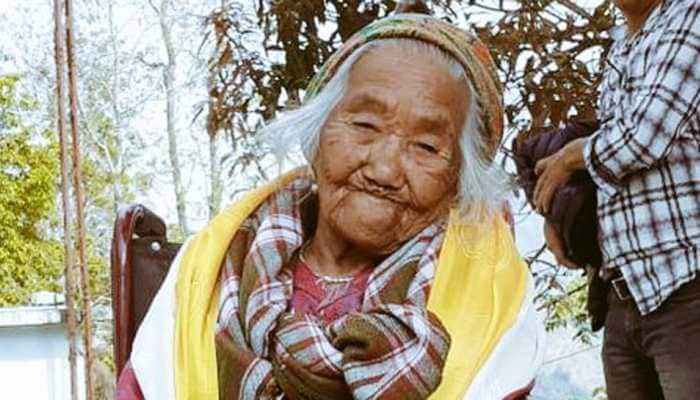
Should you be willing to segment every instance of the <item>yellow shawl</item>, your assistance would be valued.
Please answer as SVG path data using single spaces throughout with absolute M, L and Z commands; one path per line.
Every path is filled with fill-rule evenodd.
M 451 336 L 451 345 L 443 372 L 443 381 L 430 399 L 439 400 L 462 399 L 474 378 L 506 331 L 515 323 L 525 295 L 528 276 L 526 266 L 518 254 L 508 226 L 502 219 L 496 218 L 487 225 L 465 225 L 457 223 L 453 217 L 450 221 L 441 251 L 435 278 L 429 295 L 428 308 L 437 315 Z M 182 259 L 176 285 L 176 314 L 174 348 L 174 372 L 177 400 L 218 399 L 218 384 L 214 333 L 218 310 L 218 280 L 221 264 L 231 240 L 242 222 L 265 200 L 280 188 L 300 175 L 296 170 L 254 191 L 216 216 L 203 231 L 193 238 Z

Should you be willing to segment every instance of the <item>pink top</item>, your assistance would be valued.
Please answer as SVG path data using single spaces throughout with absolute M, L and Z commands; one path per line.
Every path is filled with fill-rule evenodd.
M 338 277 L 316 275 L 303 261 L 298 261 L 294 267 L 293 292 L 290 304 L 291 310 L 298 313 L 315 316 L 319 321 L 325 325 L 329 324 L 338 318 L 348 313 L 360 310 L 370 274 L 373 269 L 367 268 L 353 275 Z
M 124 367 L 118 379 L 116 390 L 114 396 L 114 400 L 144 400 L 144 397 L 132 366 L 129 360 Z
M 289 307 L 295 312 L 314 316 L 324 325 L 329 324 L 338 318 L 348 313 L 360 310 L 370 274 L 373 269 L 369 268 L 352 275 L 341 277 L 318 276 L 302 261 L 297 261 L 294 266 L 293 285 L 293 292 Z M 133 370 L 131 364 L 127 363 L 119 378 L 115 395 L 115 400 L 140 400 L 144 398 Z

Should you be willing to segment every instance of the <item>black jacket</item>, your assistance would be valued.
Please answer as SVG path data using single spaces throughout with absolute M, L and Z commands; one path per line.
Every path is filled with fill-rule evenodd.
M 594 271 L 589 277 L 589 292 L 587 308 L 592 317 L 593 330 L 599 329 L 603 324 L 607 307 L 607 284 L 598 277 L 597 271 L 603 261 L 597 238 L 597 211 L 596 186 L 589 174 L 585 171 L 578 171 L 555 193 L 550 210 L 544 217 L 562 236 L 568 257 L 581 267 Z M 573 140 L 590 135 L 598 129 L 598 122 L 573 122 L 560 129 L 555 129 L 538 135 L 524 142 L 516 149 L 515 160 L 518 171 L 519 183 L 524 190 L 530 204 L 534 206 L 534 191 L 537 180 L 534 167 L 538 161 L 555 153 Z

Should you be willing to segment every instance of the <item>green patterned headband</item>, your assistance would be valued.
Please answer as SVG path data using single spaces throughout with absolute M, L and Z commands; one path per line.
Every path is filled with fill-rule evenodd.
M 436 46 L 449 54 L 463 66 L 468 78 L 475 89 L 477 98 L 481 109 L 481 119 L 485 127 L 484 138 L 488 148 L 488 157 L 492 160 L 498 148 L 503 134 L 503 110 L 502 89 L 496 73 L 496 69 L 488 49 L 476 36 L 428 14 L 395 14 L 395 15 L 375 21 L 354 34 L 338 51 L 331 56 L 314 77 L 307 88 L 306 96 L 307 100 L 319 93 L 337 71 L 345 60 L 356 50 L 366 43 L 380 39 L 405 38 L 423 41 Z

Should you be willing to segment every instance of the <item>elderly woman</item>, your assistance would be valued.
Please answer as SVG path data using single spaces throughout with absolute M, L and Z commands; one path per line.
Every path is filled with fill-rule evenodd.
M 124 399 L 137 382 L 146 399 L 463 399 L 513 398 L 531 384 L 539 358 L 541 323 L 533 314 L 530 277 L 515 248 L 507 225 L 500 216 L 505 184 L 504 175 L 492 161 L 502 132 L 501 93 L 488 51 L 475 37 L 431 16 L 403 13 L 371 23 L 346 43 L 319 72 L 308 89 L 305 104 L 270 123 L 265 133 L 283 154 L 300 145 L 308 164 L 253 192 L 221 214 L 183 246 L 135 339 L 131 361 L 118 391 Z

